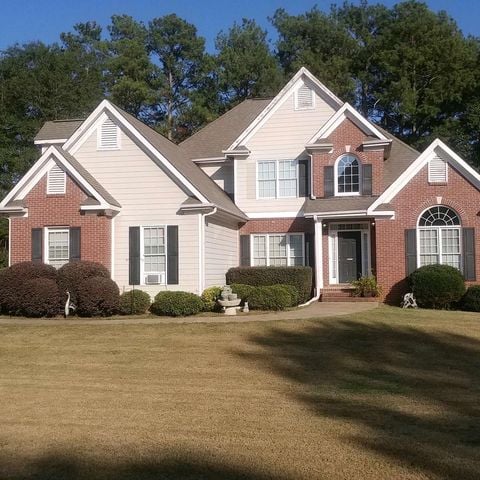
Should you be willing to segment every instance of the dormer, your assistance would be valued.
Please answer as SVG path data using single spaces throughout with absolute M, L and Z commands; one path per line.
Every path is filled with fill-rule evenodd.
M 46 121 L 35 137 L 34 142 L 37 145 L 42 149 L 42 154 L 49 146 L 53 145 L 61 147 L 80 126 L 84 121 L 81 119 L 70 119 L 66 120 Z

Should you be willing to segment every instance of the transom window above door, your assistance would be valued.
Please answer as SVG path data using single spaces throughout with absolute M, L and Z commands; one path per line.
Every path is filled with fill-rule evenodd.
M 360 162 L 354 155 L 346 155 L 339 158 L 336 163 L 335 174 L 335 195 L 356 195 L 360 194 Z

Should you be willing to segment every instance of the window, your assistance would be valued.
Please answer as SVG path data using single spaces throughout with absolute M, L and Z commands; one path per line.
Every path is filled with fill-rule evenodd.
M 357 158 L 352 155 L 348 155 L 341 157 L 337 160 L 336 171 L 336 195 L 355 195 L 360 193 L 360 164 Z
M 97 142 L 97 148 L 100 150 L 114 150 L 119 148 L 119 129 L 115 123 L 108 118 L 101 126 L 99 130 Z
M 46 228 L 46 235 L 47 239 L 46 243 L 47 251 L 46 253 L 47 263 L 57 268 L 59 268 L 69 262 L 69 228 Z
M 47 194 L 66 194 L 66 174 L 61 167 L 56 164 L 48 171 L 47 178 Z
M 165 283 L 166 273 L 166 248 L 165 227 L 156 227 L 143 227 L 143 267 L 144 279 L 146 284 L 156 284 Z
M 315 100 L 314 91 L 308 86 L 304 84 L 296 91 L 295 102 L 295 110 L 301 110 L 310 109 L 314 108 L 314 98 Z
M 272 161 L 261 161 L 257 162 L 257 188 L 258 198 L 291 198 L 298 197 L 299 189 L 298 160 L 284 160 Z
M 438 156 L 436 156 L 430 160 L 428 164 L 428 181 L 431 183 L 447 183 L 447 163 L 443 159 Z
M 424 212 L 420 217 L 418 224 L 419 266 L 434 264 L 446 264 L 461 270 L 461 244 L 460 219 L 456 213 L 448 207 L 439 205 L 432 207 Z
M 304 265 L 304 234 L 263 234 L 261 235 L 253 235 L 252 261 L 252 265 L 257 266 L 300 266 Z

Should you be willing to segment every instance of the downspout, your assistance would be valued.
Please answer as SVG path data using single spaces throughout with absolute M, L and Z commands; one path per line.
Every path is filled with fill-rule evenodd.
M 110 271 L 112 280 L 115 280 L 115 218 L 116 217 L 112 216 L 111 221 L 111 269 Z
M 205 218 L 212 215 L 217 214 L 217 207 L 214 207 L 212 211 L 204 214 L 199 214 L 199 278 L 198 282 L 199 288 L 199 295 L 201 295 L 204 289 L 205 281 Z
M 315 234 L 314 238 L 315 244 L 315 282 L 314 297 L 313 297 L 305 303 L 298 306 L 299 308 L 307 306 L 319 300 L 323 286 L 323 245 L 322 226 L 322 222 L 316 214 L 314 217 L 315 227 Z

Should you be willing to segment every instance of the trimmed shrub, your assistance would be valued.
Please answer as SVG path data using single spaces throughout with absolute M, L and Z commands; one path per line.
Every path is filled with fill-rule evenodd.
M 255 289 L 256 288 L 250 285 L 240 284 L 235 283 L 230 285 L 231 288 L 233 293 L 237 294 L 238 298 L 241 298 L 243 305 L 245 301 L 249 302 L 249 297 L 251 294 Z
M 185 316 L 197 314 L 202 311 L 204 305 L 202 300 L 199 296 L 192 293 L 180 291 L 165 291 L 158 293 L 155 297 L 154 301 L 149 310 L 156 315 L 163 315 L 176 317 L 179 316 Z
M 276 285 L 279 287 L 283 289 L 290 296 L 291 300 L 291 304 L 287 306 L 292 307 L 297 306 L 299 303 L 299 295 L 298 291 L 295 286 L 284 284 L 282 285 Z
M 1 271 L 0 278 L 0 303 L 2 312 L 13 315 L 17 315 L 21 305 L 21 297 L 20 292 L 22 287 L 27 281 L 38 278 L 49 279 L 55 282 L 57 278 L 57 270 L 52 266 L 41 263 L 27 262 L 21 262 Z
M 441 309 L 448 308 L 452 303 L 457 302 L 461 299 L 465 292 L 465 285 L 463 277 L 458 269 L 447 265 L 428 265 L 420 268 L 413 272 L 408 279 L 418 304 L 422 307 L 428 308 Z
M 283 310 L 292 305 L 292 297 L 282 285 L 272 285 L 270 286 L 261 286 L 254 289 L 248 298 L 249 306 L 251 309 L 262 310 Z
M 297 266 L 295 267 L 237 267 L 229 269 L 226 275 L 226 280 L 228 284 L 243 284 L 255 286 L 264 286 L 286 284 L 296 287 L 299 294 L 299 303 L 304 303 L 310 298 L 312 290 L 312 267 Z
M 62 298 L 59 293 L 58 287 L 55 281 L 49 278 L 34 278 L 25 282 L 18 293 L 19 303 L 17 314 L 29 317 L 51 317 L 59 315 L 63 310 Z
M 78 302 L 78 286 L 85 280 L 94 277 L 110 278 L 110 273 L 108 269 L 100 263 L 82 260 L 80 261 L 70 262 L 62 266 L 58 271 L 58 281 L 59 290 L 62 295 L 66 294 L 67 289 L 71 295 L 71 301 L 76 305 Z
M 145 314 L 148 310 L 151 304 L 151 300 L 150 296 L 147 292 L 140 290 L 132 290 L 123 293 L 120 295 L 119 304 L 119 313 L 123 315 L 138 315 Z
M 110 316 L 118 312 L 119 306 L 119 290 L 117 284 L 109 278 L 101 277 L 90 277 L 82 281 L 77 288 L 77 313 L 81 316 L 85 317 L 102 316 Z
M 475 312 L 480 312 L 480 285 L 474 285 L 469 287 L 464 295 L 459 302 L 459 306 L 461 310 Z
M 222 287 L 212 286 L 204 290 L 201 296 L 204 305 L 203 308 L 204 311 L 219 311 L 221 307 L 219 305 L 217 301 L 220 297 L 222 291 Z

